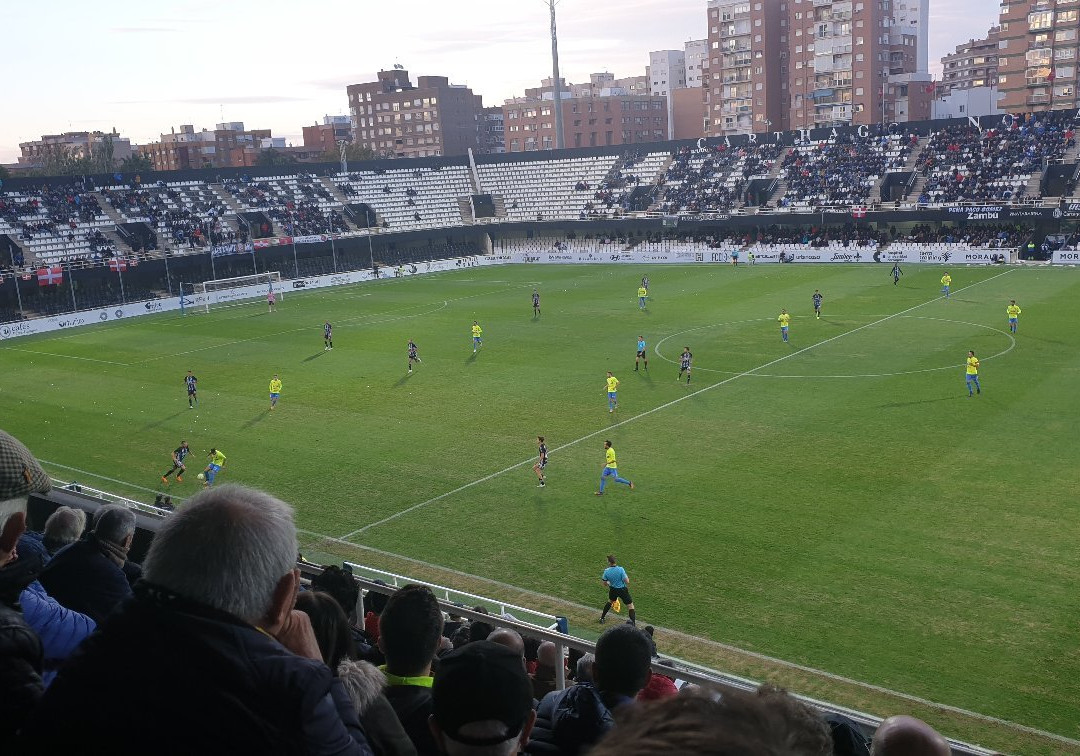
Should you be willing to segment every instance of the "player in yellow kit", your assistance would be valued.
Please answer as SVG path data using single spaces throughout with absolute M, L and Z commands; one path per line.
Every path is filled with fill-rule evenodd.
M 974 351 L 969 351 L 966 361 L 966 383 L 969 393 L 970 398 L 973 394 L 972 390 L 974 387 L 974 393 L 981 394 L 981 388 L 978 377 L 980 363 Z
M 789 342 L 789 328 L 791 317 L 787 312 L 786 309 L 782 309 L 780 314 L 777 319 L 780 324 L 781 329 L 782 339 L 785 343 Z
M 646 309 L 646 303 L 648 296 L 648 292 L 646 287 L 643 285 L 637 289 L 637 294 L 639 301 L 639 309 Z
M 273 410 L 275 408 L 279 398 L 282 386 L 282 383 L 277 374 L 275 374 L 269 384 L 270 400 L 270 409 Z
M 606 387 L 609 403 L 609 413 L 613 413 L 617 407 L 617 392 L 620 381 L 613 376 L 612 372 L 608 370 L 606 380 Z
M 605 448 L 605 465 L 603 469 L 600 484 L 600 490 L 596 492 L 597 497 L 603 495 L 606 481 L 608 477 L 613 477 L 615 482 L 628 485 L 632 491 L 635 485 L 629 480 L 618 475 L 616 454 L 611 441 L 607 440 L 604 444 Z
M 1010 300 L 1010 304 L 1007 308 L 1007 312 L 1009 327 L 1011 333 L 1016 333 L 1018 326 L 1018 318 L 1022 311 L 1020 307 L 1016 304 L 1016 300 Z
M 482 338 L 483 330 L 475 319 L 471 329 L 473 348 L 473 353 L 477 353 L 478 348 L 482 348 L 483 344 Z
M 210 462 L 199 477 L 204 479 L 204 487 L 210 487 L 213 483 L 217 473 L 225 466 L 226 456 L 219 450 L 215 448 L 210 448 L 209 456 Z
M 950 298 L 950 289 L 952 281 L 951 275 L 946 271 L 940 280 L 942 287 L 942 292 L 947 300 Z

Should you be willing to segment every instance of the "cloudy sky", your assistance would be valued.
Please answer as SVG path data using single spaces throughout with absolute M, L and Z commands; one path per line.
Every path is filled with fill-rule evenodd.
M 550 73 L 547 0 L 416 0 L 386 3 L 328 0 L 306 4 L 277 0 L 193 0 L 168 4 L 155 0 L 56 0 L 50 3 L 2 2 L 0 24 L 6 30 L 0 91 L 0 163 L 16 160 L 19 142 L 69 130 L 117 129 L 135 142 L 147 142 L 183 122 L 206 128 L 224 120 L 266 129 L 299 144 L 302 125 L 315 123 L 325 114 L 347 114 L 346 84 L 372 79 L 376 71 L 400 63 L 415 75 L 444 75 L 484 96 L 485 104 L 499 104 Z M 687 40 L 706 37 L 706 0 L 561 0 L 558 5 L 562 76 L 573 82 L 585 80 L 590 72 L 609 71 L 619 76 L 644 73 L 648 50 L 678 48 Z M 930 57 L 933 62 L 960 42 L 983 35 L 996 18 L 998 4 L 989 0 L 931 0 Z

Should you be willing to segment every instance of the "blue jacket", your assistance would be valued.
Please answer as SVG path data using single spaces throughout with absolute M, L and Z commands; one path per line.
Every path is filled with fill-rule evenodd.
M 601 693 L 590 683 L 581 683 L 565 689 L 547 694 L 541 701 L 537 709 L 537 718 L 525 752 L 531 756 L 575 756 L 586 752 L 602 738 L 615 724 L 615 720 Z M 618 704 L 630 700 L 621 697 Z M 612 706 L 618 705 L 612 700 Z
M 315 756 L 374 756 L 353 705 L 341 683 L 322 662 L 295 655 L 264 632 L 225 613 L 166 592 L 143 581 L 136 587 L 134 600 L 124 603 L 75 653 L 63 667 L 21 733 L 24 748 L 37 753 L 79 752 L 89 745 L 105 747 L 114 756 L 129 754 L 311 754 Z
M 62 662 L 69 657 L 80 643 L 94 631 L 96 624 L 91 618 L 66 608 L 50 596 L 39 581 L 34 581 L 19 595 L 25 622 L 38 634 L 44 650 L 44 669 L 42 677 L 46 686 L 50 684 Z
M 61 604 L 69 609 L 85 614 L 99 624 L 124 600 L 132 595 L 131 587 L 125 571 L 101 551 L 100 541 L 92 534 L 56 552 L 38 577 L 46 591 Z

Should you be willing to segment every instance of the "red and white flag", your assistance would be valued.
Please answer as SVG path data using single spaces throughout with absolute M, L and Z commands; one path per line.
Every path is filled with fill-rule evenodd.
M 110 269 L 114 272 L 120 272 L 126 270 L 128 266 L 126 261 L 120 258 L 111 258 L 108 263 Z
M 853 206 L 851 212 L 853 218 L 857 219 L 861 219 L 867 217 L 868 208 L 865 206 Z
M 57 265 L 44 268 L 37 269 L 37 277 L 39 286 L 58 285 L 63 282 L 63 273 L 61 265 Z

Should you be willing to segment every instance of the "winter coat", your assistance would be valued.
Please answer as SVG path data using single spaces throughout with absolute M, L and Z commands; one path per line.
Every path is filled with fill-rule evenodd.
M 603 737 L 615 724 L 614 717 L 599 691 L 591 683 L 581 683 L 560 691 L 549 693 L 542 699 L 537 710 L 537 718 L 525 752 L 531 756 L 575 756 L 586 751 Z
M 44 652 L 44 667 L 43 678 L 47 687 L 55 677 L 58 667 L 71 655 L 79 644 L 95 630 L 97 624 L 86 615 L 67 609 L 48 594 L 39 581 L 34 581 L 19 595 L 25 621 L 40 638 Z
M 0 743 L 6 743 L 22 725 L 41 697 L 44 687 L 41 676 L 43 651 L 40 640 L 24 619 L 18 600 L 23 589 L 32 581 L 40 566 L 40 560 L 20 558 L 0 569 Z
M 396 713 L 385 696 L 386 678 L 378 668 L 367 662 L 346 659 L 338 666 L 338 676 L 354 705 L 358 716 L 376 756 L 417 756 L 416 749 L 397 717 Z
M 47 593 L 68 609 L 85 614 L 99 624 L 124 600 L 132 596 L 132 590 L 124 570 L 102 552 L 98 539 L 92 534 L 58 551 L 42 571 L 39 579 Z
M 293 654 L 268 634 L 224 612 L 179 597 L 145 582 L 139 584 L 133 601 L 128 602 L 83 643 L 60 672 L 23 730 L 24 747 L 39 753 L 77 752 L 90 744 L 108 748 L 109 754 L 311 754 L 341 756 L 373 756 L 352 704 L 341 683 L 322 662 Z M 123 712 L 123 726 L 117 726 L 117 711 Z

